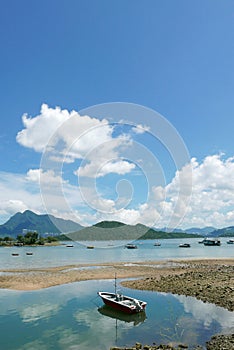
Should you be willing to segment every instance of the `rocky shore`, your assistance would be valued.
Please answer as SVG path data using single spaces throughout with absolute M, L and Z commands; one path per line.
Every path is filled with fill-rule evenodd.
M 192 296 L 205 302 L 210 302 L 225 308 L 230 311 L 234 311 L 234 267 L 233 260 L 207 260 L 203 261 L 180 261 L 183 266 L 179 273 L 173 269 L 170 274 L 165 275 L 162 270 L 161 275 L 154 275 L 142 279 L 130 281 L 124 281 L 123 285 L 130 288 L 164 292 L 176 294 L 180 294 L 188 296 Z M 215 335 L 207 342 L 206 347 L 207 350 L 234 350 L 234 334 L 228 335 Z M 144 346 L 136 342 L 136 345 L 131 348 L 113 348 L 110 350 L 136 350 L 140 349 L 149 350 L 180 350 L 189 348 L 186 344 L 182 344 L 175 347 L 168 345 L 146 345 Z M 198 350 L 203 348 L 198 346 L 192 350 Z
M 206 343 L 206 350 L 234 350 L 234 334 L 230 334 L 232 335 L 216 335 L 211 338 L 211 340 Z M 164 344 L 156 345 L 157 344 L 149 345 L 142 345 L 141 343 L 136 343 L 134 346 L 130 347 L 113 347 L 109 349 L 112 350 L 185 350 L 189 347 L 185 344 L 179 344 L 179 345 L 175 347 L 171 345 L 162 345 Z M 200 346 L 196 346 L 196 347 L 191 350 L 204 350 L 204 348 Z
M 179 262 L 183 265 L 180 272 L 173 270 L 172 273 L 165 276 L 163 272 L 159 275 L 154 275 L 141 279 L 123 282 L 123 285 L 130 288 L 163 292 L 192 296 L 205 302 L 210 302 L 225 308 L 230 311 L 234 311 L 234 267 L 233 260 L 228 261 L 216 260 L 196 261 L 187 262 L 189 261 Z

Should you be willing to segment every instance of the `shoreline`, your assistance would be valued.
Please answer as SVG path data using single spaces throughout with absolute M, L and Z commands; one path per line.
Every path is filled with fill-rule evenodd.
M 116 273 L 118 279 L 122 279 L 133 278 L 133 280 L 124 281 L 120 282 L 126 287 L 134 289 L 148 290 L 193 296 L 206 302 L 210 302 L 223 307 L 230 311 L 234 311 L 234 258 L 222 259 L 176 259 L 161 261 L 131 262 L 91 264 L 82 264 L 44 268 L 12 269 L 0 269 L 0 288 L 25 291 L 36 290 L 42 289 L 64 284 L 88 280 L 113 279 Z

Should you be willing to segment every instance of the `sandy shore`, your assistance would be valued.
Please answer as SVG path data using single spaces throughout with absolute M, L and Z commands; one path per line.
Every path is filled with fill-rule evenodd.
M 179 260 L 146 262 L 124 263 L 113 263 L 65 266 L 49 268 L 27 269 L 0 270 L 0 288 L 4 288 L 18 290 L 35 290 L 63 284 L 86 280 L 103 279 L 113 279 L 116 272 L 118 279 L 127 278 L 142 278 L 136 280 L 124 281 L 123 285 L 130 288 L 174 293 L 193 296 L 204 301 L 211 302 L 226 308 L 231 311 L 234 311 L 234 259 L 208 259 L 206 260 Z

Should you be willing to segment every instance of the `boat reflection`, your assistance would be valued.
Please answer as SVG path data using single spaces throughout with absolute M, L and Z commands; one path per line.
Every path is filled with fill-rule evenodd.
M 98 312 L 108 317 L 118 320 L 130 323 L 131 322 L 133 322 L 133 325 L 136 326 L 144 322 L 146 318 L 146 314 L 145 311 L 140 312 L 135 314 L 127 314 L 117 310 L 115 310 L 112 308 L 106 305 L 102 306 L 103 307 L 98 308 Z

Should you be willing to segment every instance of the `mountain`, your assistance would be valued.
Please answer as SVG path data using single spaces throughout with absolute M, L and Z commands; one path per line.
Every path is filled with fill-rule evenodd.
M 114 221 L 102 221 L 90 227 L 83 228 L 83 229 L 77 232 L 73 232 L 66 235 L 66 236 L 75 241 L 81 241 L 85 240 L 89 241 L 96 240 L 128 240 L 132 241 L 138 239 L 152 239 L 173 238 L 194 237 L 194 234 L 178 233 L 157 231 L 153 229 L 141 224 L 133 225 L 126 225 L 126 224 Z
M 222 229 L 217 229 L 211 232 L 210 235 L 210 236 L 217 237 L 234 237 L 234 226 L 228 226 L 230 227 L 220 228 Z
M 191 228 L 185 230 L 186 232 L 191 233 L 203 235 L 208 235 L 215 230 L 217 229 L 211 226 L 208 226 L 203 228 L 199 228 L 195 227 Z
M 200 228 L 194 227 L 182 230 L 177 228 L 178 229 L 167 228 L 166 227 L 159 229 L 154 229 L 157 231 L 169 232 L 180 233 L 186 233 L 191 234 L 200 235 L 204 236 L 207 235 L 213 231 L 216 230 L 214 227 L 208 227 Z
M 20 234 L 22 234 L 22 230 L 25 229 L 36 231 L 40 234 L 51 233 L 55 234 L 58 233 L 65 233 L 79 230 L 83 228 L 82 226 L 70 220 L 66 220 L 54 217 L 53 215 L 43 214 L 45 215 L 39 215 L 29 210 L 22 213 L 18 212 L 13 216 L 4 224 L 0 226 L 0 236 L 10 236 L 15 237 Z

